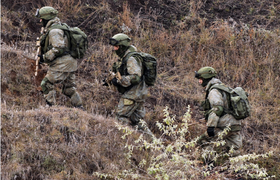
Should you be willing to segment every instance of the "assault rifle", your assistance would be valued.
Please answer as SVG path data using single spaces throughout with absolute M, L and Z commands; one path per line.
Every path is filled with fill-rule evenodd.
M 110 88 L 113 87 L 113 90 L 116 90 L 115 86 L 112 86 L 112 81 L 111 83 L 112 79 L 117 78 L 119 80 L 121 80 L 121 76 L 119 72 L 115 73 L 111 71 L 109 71 L 109 73 L 105 79 L 103 81 L 103 86 L 109 86 Z

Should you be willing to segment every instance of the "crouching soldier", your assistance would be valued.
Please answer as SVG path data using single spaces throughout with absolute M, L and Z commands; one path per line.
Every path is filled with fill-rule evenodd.
M 233 149 L 232 156 L 236 156 L 240 154 L 240 149 L 242 146 L 242 138 L 240 133 L 241 127 L 241 121 L 234 118 L 231 114 L 227 113 L 229 108 L 229 104 L 226 92 L 216 89 L 215 88 L 211 89 L 212 86 L 218 84 L 223 84 L 219 79 L 215 78 L 217 73 L 214 68 L 210 67 L 204 67 L 195 72 L 195 78 L 197 78 L 200 84 L 205 88 L 206 96 L 205 100 L 203 104 L 203 108 L 205 112 L 205 118 L 207 122 L 206 127 L 207 125 L 207 131 L 202 135 L 200 137 L 198 141 L 198 145 L 205 145 L 209 144 L 209 142 L 217 140 L 218 134 L 222 132 L 226 127 L 230 127 L 230 131 L 223 138 L 226 143 L 225 145 L 227 150 Z

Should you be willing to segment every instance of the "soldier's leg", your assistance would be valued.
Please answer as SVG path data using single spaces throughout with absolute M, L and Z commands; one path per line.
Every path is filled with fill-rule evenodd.
M 133 113 L 132 114 L 130 118 L 130 119 L 132 123 L 132 125 L 137 126 L 137 128 L 147 134 L 151 135 L 153 134 L 150 129 L 149 129 L 147 124 L 144 120 L 144 119 L 146 112 L 144 106 L 144 102 L 137 102 L 135 106 L 137 107 Z M 140 120 L 143 120 L 141 123 Z
M 134 101 L 121 97 L 121 98 L 118 105 L 116 112 L 117 119 L 123 124 L 130 125 L 132 125 L 132 123 L 130 119 L 131 114 L 134 112 L 137 107 L 135 105 Z
M 222 130 L 218 128 L 215 128 L 214 133 L 215 135 L 213 137 L 209 137 L 208 133 L 207 132 L 207 131 L 202 134 L 197 141 L 197 145 L 204 147 L 204 146 L 208 146 L 210 143 L 211 142 L 217 141 L 218 137 L 220 132 L 222 132 Z
M 54 89 L 54 85 L 51 81 L 50 82 L 48 77 L 46 74 L 46 76 L 41 82 L 41 87 L 44 95 L 44 99 L 45 98 L 48 105 L 50 105 L 50 106 L 55 104 L 56 96 L 56 91 Z
M 145 110 L 144 105 L 143 107 L 144 103 L 143 102 L 139 103 L 135 102 L 134 107 L 135 105 L 135 109 L 132 113 L 130 117 L 130 119 L 132 123 L 132 125 L 138 125 L 140 121 L 140 119 L 144 120 L 145 114 L 146 113 Z
M 122 97 L 118 105 L 117 112 L 117 119 L 123 124 L 125 124 L 137 127 L 138 129 L 147 134 L 152 135 L 152 133 L 148 127 L 144 121 L 145 125 L 140 123 L 139 123 L 141 118 L 143 121 L 145 114 L 145 110 L 143 104 L 145 103 L 141 102 L 136 102 L 132 100 L 128 99 Z
M 211 139 L 208 135 L 206 131 L 205 133 L 204 133 L 199 137 L 197 141 L 197 145 L 201 146 L 205 145 L 210 142 Z
M 121 121 L 123 121 L 123 123 L 132 125 L 133 126 L 138 125 L 140 121 L 140 119 L 144 119 L 145 114 L 145 110 L 143 106 L 143 103 L 135 102 L 134 100 L 128 99 L 121 97 L 121 98 L 118 105 L 117 112 L 117 118 Z
M 215 128 L 214 133 L 216 134 L 212 137 L 209 137 L 207 131 L 201 135 L 197 141 L 198 148 L 199 146 L 200 148 L 202 157 L 206 164 L 210 164 L 215 163 L 216 156 L 222 151 L 224 151 L 225 148 L 221 146 L 216 146 L 216 143 L 214 143 L 223 139 L 219 139 L 219 133 L 220 133 L 223 131 L 219 128 Z
M 82 100 L 78 92 L 76 91 L 75 76 L 74 72 L 70 72 L 72 73 L 67 73 L 69 74 L 67 78 L 62 82 L 63 86 L 62 93 L 69 97 L 72 105 L 75 107 L 82 107 Z
M 240 150 L 242 146 L 242 137 L 240 133 L 240 131 L 233 131 L 232 133 L 232 131 L 226 136 L 225 141 L 226 139 L 226 147 L 227 145 L 228 149 L 231 149 L 232 147 L 233 152 L 231 152 L 231 153 L 233 157 L 236 156 L 240 155 Z

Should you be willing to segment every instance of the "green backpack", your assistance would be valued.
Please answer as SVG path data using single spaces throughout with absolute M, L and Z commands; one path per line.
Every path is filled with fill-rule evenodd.
M 227 93 L 227 99 L 229 103 L 229 109 L 225 109 L 225 113 L 228 113 L 233 115 L 235 119 L 239 120 L 244 119 L 250 116 L 251 107 L 250 106 L 248 98 L 248 93 L 244 91 L 244 89 L 240 87 L 237 87 L 233 89 L 220 84 L 216 84 L 212 86 L 209 91 L 213 89 L 217 89 L 223 91 Z
M 47 33 L 52 29 L 59 29 L 63 30 L 66 34 L 68 39 L 69 44 L 70 42 L 69 49 L 69 53 L 73 58 L 78 59 L 83 58 L 88 48 L 88 43 L 87 36 L 80 28 L 76 27 L 69 27 L 66 23 L 62 23 L 62 25 L 53 25 Z
M 143 74 L 145 82 L 148 86 L 154 86 L 155 82 L 156 82 L 157 74 L 157 59 L 153 56 L 147 53 L 139 52 L 129 52 L 125 58 L 125 62 L 126 61 L 128 60 L 130 56 L 141 56 L 142 62 L 142 64 L 144 68 L 144 72 Z

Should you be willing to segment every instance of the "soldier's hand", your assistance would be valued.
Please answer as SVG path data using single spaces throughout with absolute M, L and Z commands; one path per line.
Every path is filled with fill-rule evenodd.
M 215 136 L 215 132 L 214 131 L 215 127 L 208 127 L 207 129 L 207 133 L 209 137 L 211 137 Z
M 115 86 L 118 86 L 119 85 L 117 81 L 117 79 L 118 78 L 114 77 L 111 82 L 113 82 L 111 83 Z
M 45 63 L 44 62 L 44 60 L 43 55 L 38 55 L 39 58 L 40 56 L 39 64 Z
M 107 82 L 106 83 L 106 79 L 103 79 L 102 82 L 103 82 L 102 86 L 109 86 Z

